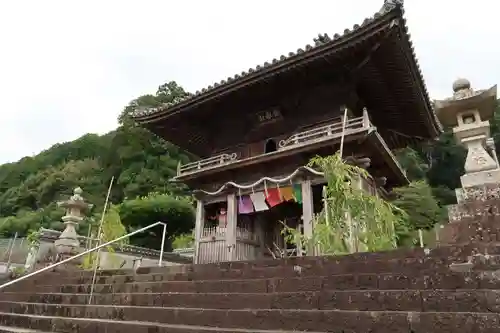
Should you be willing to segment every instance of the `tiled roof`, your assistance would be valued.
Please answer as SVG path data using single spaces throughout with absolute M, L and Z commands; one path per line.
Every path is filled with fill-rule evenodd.
M 403 5 L 403 0 L 385 0 L 382 8 L 371 17 L 366 18 L 361 25 L 355 24 L 352 30 L 348 29 L 344 30 L 343 34 L 336 33 L 331 37 L 327 34 L 319 34 L 314 40 L 314 45 L 309 44 L 302 48 L 297 49 L 296 52 L 289 52 L 288 55 L 281 55 L 279 58 L 255 67 L 216 83 L 187 96 L 155 108 L 137 108 L 132 116 L 140 123 L 142 119 L 159 116 L 160 114 L 167 113 L 175 106 L 175 109 L 179 109 L 195 100 L 201 100 L 205 97 L 222 91 L 231 85 L 236 84 L 252 76 L 257 77 L 265 70 L 271 70 L 278 67 L 285 61 L 300 57 L 307 53 L 320 47 L 347 39 L 360 29 L 372 24 L 397 11 L 402 16 L 404 12 Z M 418 76 L 416 81 L 420 81 L 429 109 L 432 110 L 432 107 L 422 74 L 415 55 L 411 40 L 409 40 L 412 56 L 415 61 Z M 403 20 L 403 27 L 409 39 L 405 20 Z M 439 127 L 440 125 L 434 112 L 432 112 Z

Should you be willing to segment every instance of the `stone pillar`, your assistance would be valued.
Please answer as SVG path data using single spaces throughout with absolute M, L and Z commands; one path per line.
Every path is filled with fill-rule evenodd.
M 441 245 L 462 244 L 473 242 L 488 242 L 497 241 L 497 234 L 500 235 L 500 223 L 495 220 L 494 215 L 499 215 L 498 193 L 500 192 L 500 169 L 491 136 L 489 119 L 493 117 L 496 106 L 497 92 L 496 86 L 483 90 L 476 91 L 472 89 L 469 81 L 465 79 L 457 79 L 453 85 L 453 96 L 445 100 L 435 101 L 435 109 L 440 121 L 445 125 L 452 127 L 455 139 L 467 149 L 467 155 L 464 167 L 465 173 L 461 178 L 462 188 L 456 189 L 458 205 L 451 205 L 448 209 L 450 222 L 442 228 L 439 237 Z
M 73 256 L 79 252 L 80 246 L 76 229 L 77 225 L 84 219 L 84 211 L 92 206 L 86 203 L 81 195 L 83 191 L 79 187 L 74 190 L 74 194 L 68 200 L 58 203 L 59 206 L 66 209 L 66 215 L 62 217 L 65 227 L 64 231 L 60 235 L 58 239 L 54 243 L 59 260 Z

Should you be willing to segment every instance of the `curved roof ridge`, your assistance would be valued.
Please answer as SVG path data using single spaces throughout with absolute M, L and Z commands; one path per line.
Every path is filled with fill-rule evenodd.
M 164 112 L 168 112 L 173 106 L 180 107 L 196 99 L 200 99 L 218 91 L 223 91 L 225 87 L 244 80 L 253 76 L 257 76 L 265 70 L 275 68 L 279 66 L 288 60 L 298 59 L 302 55 L 327 45 L 333 42 L 338 43 L 351 37 L 361 29 L 372 23 L 384 19 L 385 17 L 397 12 L 403 15 L 403 0 L 385 0 L 382 8 L 370 17 L 365 18 L 361 24 L 354 24 L 352 29 L 345 29 L 342 34 L 336 33 L 330 37 L 327 33 L 321 34 L 317 37 L 313 39 L 314 45 L 308 44 L 303 48 L 299 48 L 294 52 L 289 52 L 287 56 L 282 54 L 279 59 L 275 58 L 262 64 L 248 70 L 222 80 L 199 90 L 194 93 L 178 99 L 171 103 L 167 103 L 159 107 L 151 108 L 137 108 L 132 115 L 133 119 L 149 118 L 149 116 L 156 116 Z

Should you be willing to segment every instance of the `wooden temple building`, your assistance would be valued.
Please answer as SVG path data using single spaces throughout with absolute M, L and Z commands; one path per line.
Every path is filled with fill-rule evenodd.
M 408 179 L 391 151 L 412 144 L 437 137 L 442 130 L 433 110 L 405 23 L 401 1 L 385 1 L 381 10 L 342 34 L 320 35 L 309 45 L 226 79 L 173 104 L 157 108 L 137 110 L 134 116 L 136 122 L 166 140 L 198 156 L 199 161 L 179 166 L 175 181 L 186 183 L 194 192 L 197 199 L 197 217 L 195 231 L 195 263 L 254 259 L 288 251 L 302 256 L 304 249 L 289 249 L 280 232 L 284 223 L 301 231 L 307 236 L 312 235 L 314 214 L 322 210 L 322 174 L 305 166 L 313 156 L 334 154 L 339 149 L 344 127 L 343 156 L 367 169 L 372 178 L 361 181 L 359 185 L 374 194 L 384 195 L 394 187 L 408 184 Z

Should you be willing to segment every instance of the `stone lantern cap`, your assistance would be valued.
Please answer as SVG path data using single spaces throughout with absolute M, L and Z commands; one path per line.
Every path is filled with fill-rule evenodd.
M 76 208 L 81 210 L 85 210 L 89 209 L 93 207 L 93 205 L 86 202 L 82 196 L 83 190 L 79 187 L 78 187 L 74 189 L 73 194 L 68 200 L 62 201 L 57 203 L 59 207 L 65 208 L 67 209 Z
M 463 78 L 459 78 L 452 84 L 453 96 L 444 100 L 435 100 L 434 105 L 437 116 L 442 124 L 446 126 L 458 126 L 458 114 L 468 111 L 478 111 L 481 121 L 486 121 L 492 118 L 496 107 L 497 91 L 497 86 L 495 85 L 490 88 L 482 90 L 476 90 L 472 89 L 469 80 Z

